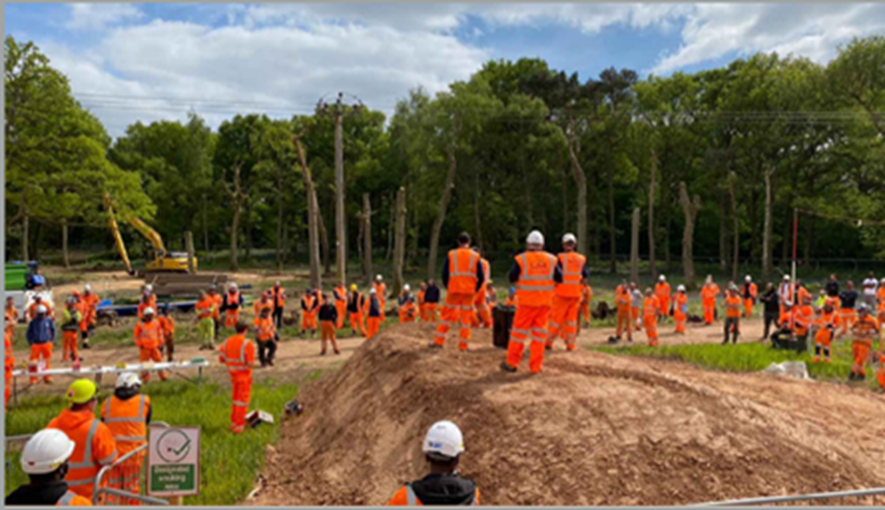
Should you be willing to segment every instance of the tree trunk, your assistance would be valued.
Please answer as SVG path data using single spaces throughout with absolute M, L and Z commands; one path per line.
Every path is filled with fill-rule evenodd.
M 69 232 L 68 227 L 67 220 L 62 220 L 62 244 L 63 260 L 63 264 L 65 268 L 70 268 L 69 249 L 68 243 L 69 237 Z
M 387 246 L 385 254 L 385 260 L 389 262 L 391 261 L 393 256 L 394 242 L 396 206 L 395 195 L 394 198 L 390 203 L 390 213 L 388 218 L 387 239 Z
M 728 264 L 728 241 L 727 210 L 727 206 L 724 193 L 720 189 L 719 196 L 719 258 L 720 268 L 723 272 L 727 270 Z
M 813 244 L 814 222 L 814 217 L 810 215 L 806 217 L 805 224 L 805 234 L 803 254 L 804 262 L 808 267 L 811 263 L 812 249 Z
M 771 178 L 775 171 L 766 169 L 764 172 L 765 198 L 762 258 L 763 281 L 769 281 L 771 272 L 771 244 L 772 226 L 772 201 Z
M 29 216 L 27 212 L 23 213 L 22 226 L 22 254 L 23 260 L 26 264 L 30 260 L 29 257 Z
M 193 235 L 191 231 L 185 231 L 185 245 L 187 256 L 188 274 L 196 274 L 196 268 L 194 262 L 194 250 Z
M 306 198 L 308 205 L 309 256 L 310 264 L 310 284 L 318 289 L 321 282 L 319 259 L 318 210 L 318 206 L 310 172 L 299 136 L 292 136 L 292 140 L 295 145 L 300 164 L 305 185 Z
M 317 221 L 318 221 L 322 250 L 322 257 L 324 272 L 324 276 L 331 276 L 331 260 L 330 256 L 331 254 L 328 233 L 324 223 L 324 218 L 317 207 Z
M 432 227 L 431 236 L 430 249 L 428 259 L 427 278 L 432 279 L 436 278 L 436 273 L 437 259 L 439 248 L 440 235 L 447 212 L 447 208 L 451 197 L 451 190 L 453 189 L 457 166 L 456 153 L 456 146 L 453 141 L 449 146 L 447 152 L 447 157 L 449 165 L 445 181 L 442 195 L 439 203 L 437 216 Z
M 690 290 L 695 288 L 695 275 L 693 263 L 693 237 L 695 225 L 696 215 L 700 207 L 700 198 L 697 194 L 690 200 L 685 181 L 679 183 L 680 202 L 685 218 L 685 225 L 683 234 L 682 253 L 685 283 L 686 288 Z
M 653 280 L 657 280 L 658 274 L 656 264 L 656 235 L 654 217 L 655 200 L 657 172 L 657 160 L 656 151 L 652 147 L 651 152 L 652 159 L 651 164 L 651 172 L 648 199 L 648 231 L 649 253 L 649 263 Z
M 284 229 L 283 222 L 283 198 L 282 193 L 278 193 L 277 198 L 278 209 L 277 214 L 276 258 L 279 272 L 283 272 L 283 233 Z
M 733 254 L 732 261 L 733 265 L 732 276 L 733 281 L 738 282 L 739 265 L 740 231 L 739 227 L 738 204 L 736 199 L 736 195 L 734 187 L 734 174 L 730 172 L 728 178 L 729 191 L 733 224 Z
M 630 266 L 630 276 L 632 282 L 638 282 L 639 278 L 639 240 L 640 218 L 640 208 L 636 207 L 633 211 L 632 218 L 631 241 Z
M 245 235 L 246 248 L 245 255 L 247 260 L 251 259 L 251 253 L 253 245 L 252 232 L 252 206 L 250 201 L 246 203 L 245 212 L 245 221 L 243 221 L 244 225 Z
M 231 271 L 238 271 L 238 258 L 237 254 L 238 246 L 238 234 L 241 211 L 241 207 L 237 204 L 235 204 L 233 210 L 233 216 L 230 234 L 230 259 L 229 263 Z
M 393 291 L 397 296 L 401 292 L 404 281 L 404 267 L 406 236 L 406 191 L 404 187 L 400 187 L 397 193 L 396 206 L 396 233 L 394 257 L 394 272 Z
M 336 263 L 337 278 L 339 282 L 346 282 L 346 265 L 345 194 L 343 152 L 343 138 L 342 115 L 340 110 L 336 112 L 335 123 L 335 162 L 336 184 L 336 204 L 335 208 L 336 214 Z
M 207 203 L 205 195 L 202 198 L 202 223 L 203 231 L 204 251 L 208 254 L 210 251 L 209 233 L 208 222 L 207 207 Z
M 568 144 L 567 148 L 573 176 L 577 190 L 577 251 L 582 254 L 587 255 L 587 182 L 586 175 L 580 163 L 578 155 L 579 147 L 577 147 L 578 141 L 574 132 L 574 120 L 570 118 L 569 122 Z
M 614 170 L 610 159 L 611 153 L 607 163 L 608 167 L 608 173 L 607 177 L 608 183 L 608 198 L 609 220 L 610 264 L 610 273 L 615 274 L 617 270 L 616 252 L 615 207 L 614 180 Z
M 368 284 L 372 281 L 373 268 L 372 255 L 372 247 L 371 210 L 370 198 L 368 193 L 363 193 L 363 206 L 364 238 L 364 259 L 365 277 Z

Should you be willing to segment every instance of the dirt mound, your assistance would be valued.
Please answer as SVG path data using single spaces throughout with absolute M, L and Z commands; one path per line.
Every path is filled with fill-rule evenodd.
M 872 487 L 882 483 L 875 471 L 882 460 L 859 452 L 856 438 L 842 438 L 824 425 L 749 396 L 728 392 L 724 379 L 761 378 L 779 390 L 816 383 L 785 381 L 770 376 L 717 374 L 713 378 L 680 364 L 673 374 L 666 371 L 666 364 L 610 356 L 582 350 L 570 354 L 559 350 L 549 355 L 542 375 L 506 374 L 497 369 L 504 352 L 492 347 L 479 347 L 467 354 L 460 354 L 451 345 L 441 352 L 427 349 L 430 325 L 396 326 L 362 346 L 340 370 L 307 387 L 302 397 L 307 413 L 285 424 L 278 447 L 268 459 L 266 487 L 255 503 L 293 505 L 384 504 L 401 484 L 424 475 L 426 466 L 419 447 L 425 431 L 436 420 L 451 419 L 464 430 L 466 449 L 460 472 L 476 480 L 486 505 L 669 505 L 743 497 Z M 820 391 L 848 391 L 835 386 L 820 384 Z M 490 346 L 486 331 L 476 343 Z

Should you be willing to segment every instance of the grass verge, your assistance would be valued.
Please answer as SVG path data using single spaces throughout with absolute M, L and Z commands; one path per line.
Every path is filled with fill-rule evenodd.
M 183 503 L 187 505 L 232 505 L 241 501 L 252 490 L 256 476 L 263 467 L 266 456 L 266 446 L 277 441 L 280 422 L 279 416 L 284 404 L 294 396 L 298 389 L 296 384 L 280 384 L 272 379 L 253 385 L 250 409 L 262 409 L 274 415 L 277 422 L 271 425 L 265 424 L 244 434 L 234 436 L 229 430 L 231 405 L 230 390 L 215 384 L 204 384 L 202 388 L 183 382 L 149 383 L 144 388 L 144 393 L 151 396 L 154 420 L 167 422 L 172 425 L 197 425 L 201 426 L 200 479 L 200 492 L 198 496 L 184 498 Z M 7 435 L 29 434 L 40 430 L 65 407 L 61 396 L 36 396 L 22 401 L 5 416 Z M 5 484 L 7 494 L 28 480 L 19 467 L 19 452 L 7 451 L 5 457 Z

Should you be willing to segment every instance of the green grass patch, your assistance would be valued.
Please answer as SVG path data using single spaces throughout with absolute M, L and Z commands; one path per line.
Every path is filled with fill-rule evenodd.
M 202 388 L 185 382 L 147 383 L 143 392 L 151 396 L 154 420 L 180 426 L 197 425 L 201 426 L 200 479 L 200 495 L 183 499 L 185 505 L 232 505 L 241 501 L 253 489 L 256 476 L 264 466 L 267 445 L 277 441 L 282 408 L 298 391 L 296 384 L 281 384 L 270 379 L 253 385 L 250 409 L 262 409 L 274 415 L 277 423 L 270 425 L 266 424 L 240 435 L 234 435 L 229 431 L 231 406 L 230 389 L 214 384 L 204 384 Z M 29 434 L 40 430 L 64 408 L 64 400 L 59 396 L 37 396 L 21 400 L 5 417 L 7 435 Z M 28 480 L 19 467 L 19 453 L 15 450 L 6 452 L 5 477 L 6 495 Z M 311 378 L 318 378 L 319 374 L 311 374 Z

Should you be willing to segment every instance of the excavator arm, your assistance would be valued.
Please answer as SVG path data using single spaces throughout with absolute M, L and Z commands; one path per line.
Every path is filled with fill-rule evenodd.
M 136 217 L 132 216 L 128 218 L 129 223 L 134 227 L 145 237 L 152 243 L 157 258 L 163 258 L 166 254 L 166 250 L 162 238 L 156 231 L 141 220 Z
M 115 240 L 116 246 L 125 266 L 127 271 L 132 276 L 134 273 L 128 254 L 116 221 L 115 216 L 109 195 L 105 194 L 103 203 L 108 213 L 108 224 Z

